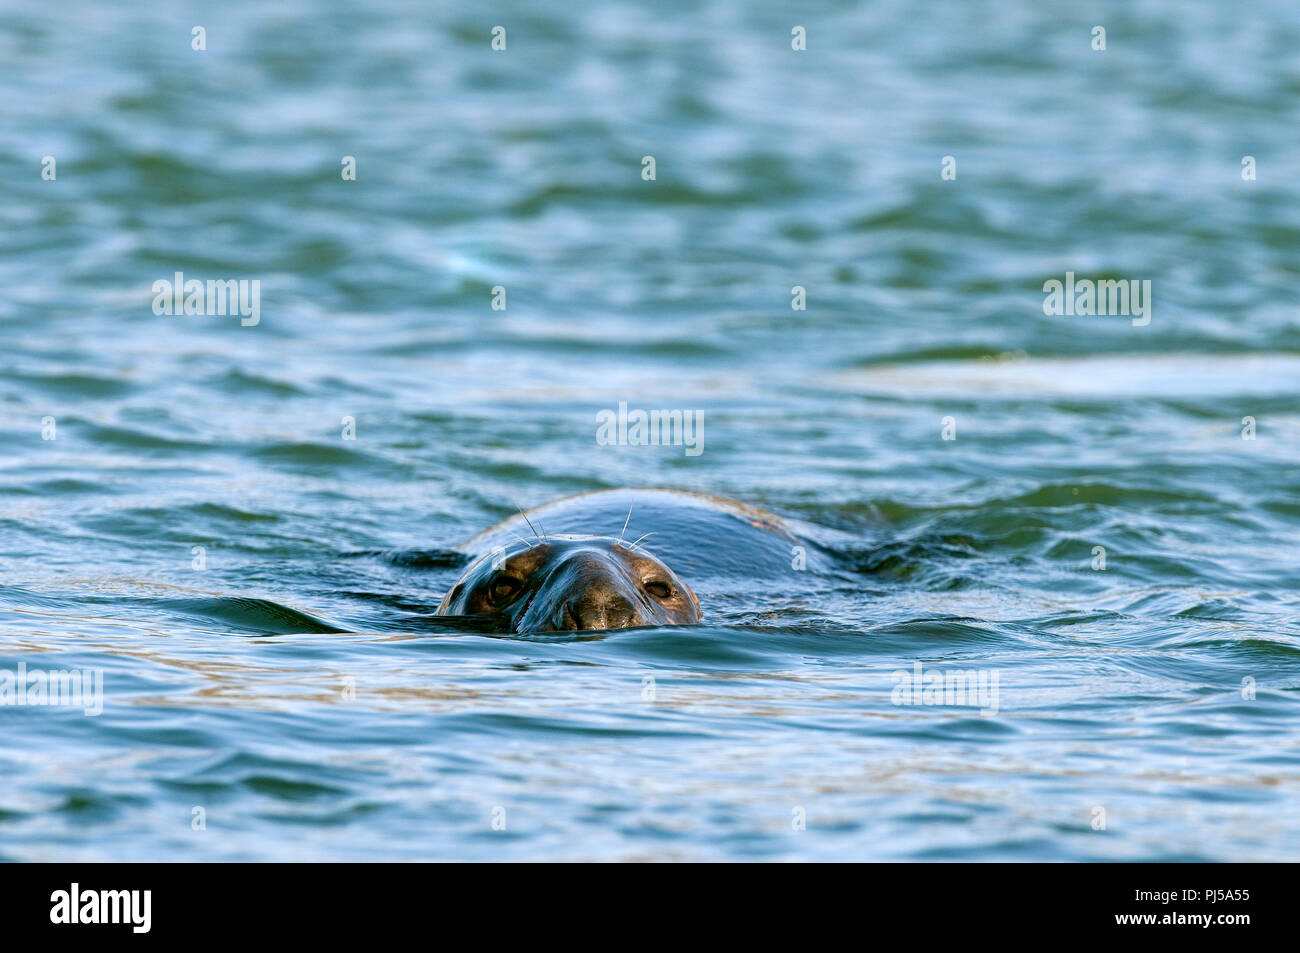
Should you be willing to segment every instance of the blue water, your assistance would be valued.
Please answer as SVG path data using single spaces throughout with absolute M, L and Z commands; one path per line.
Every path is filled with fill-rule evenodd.
M 1300 263 L 1300 8 L 1291 2 L 975 3 L 650 4 L 180 3 L 129 8 L 74 0 L 50 8 L 0 3 L 0 671 L 98 670 L 104 711 L 34 704 L 0 709 L 0 858 L 17 860 L 490 859 L 1286 860 L 1300 856 Z M 617 486 L 665 486 L 732 497 L 820 527 L 838 555 L 835 575 L 780 568 L 735 590 L 701 591 L 704 624 L 583 639 L 501 637 L 430 618 L 457 571 L 366 554 L 451 547 L 514 511 L 571 493 Z M 704 450 L 597 444 L 596 414 L 620 404 L 701 412 Z M 1065 276 L 1152 281 L 1152 317 L 1045 315 L 1043 282 Z M 153 282 L 185 277 L 261 281 L 260 317 L 154 314 Z M 996 714 L 965 704 L 896 705 L 894 672 L 997 674 Z M 807 50 L 791 50 L 792 26 L 806 27 Z

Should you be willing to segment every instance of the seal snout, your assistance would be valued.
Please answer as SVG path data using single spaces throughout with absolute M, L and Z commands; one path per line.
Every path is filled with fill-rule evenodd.
M 565 604 L 565 621 L 571 624 L 565 627 L 576 630 L 621 628 L 630 627 L 636 623 L 637 610 L 631 601 L 617 593 L 607 593 L 588 590 Z
M 586 551 L 575 553 L 553 574 L 546 588 L 553 591 L 544 595 L 543 602 L 560 606 L 551 621 L 555 630 L 590 630 L 624 628 L 642 624 L 652 624 L 657 620 L 639 605 L 635 597 L 635 587 L 625 570 L 602 553 Z

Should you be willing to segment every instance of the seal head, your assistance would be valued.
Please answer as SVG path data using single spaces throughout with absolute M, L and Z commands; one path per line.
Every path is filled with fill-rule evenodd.
M 610 629 L 695 623 L 700 619 L 699 601 L 692 590 L 658 558 L 643 549 L 605 536 L 547 536 L 534 540 L 521 540 L 483 555 L 469 567 L 439 605 L 438 615 L 497 617 L 505 630 L 521 633 Z

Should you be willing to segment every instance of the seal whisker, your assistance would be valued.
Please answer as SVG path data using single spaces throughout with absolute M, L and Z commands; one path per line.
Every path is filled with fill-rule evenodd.
M 629 545 L 629 548 L 636 548 L 639 543 L 650 536 L 657 535 L 657 532 L 648 532 Z
M 632 510 L 632 505 L 630 503 L 627 517 L 616 542 L 616 545 L 622 544 L 624 535 L 630 522 L 630 518 Z
M 535 528 L 525 512 L 515 499 L 512 497 L 512 501 L 516 506 L 521 516 L 532 531 L 539 541 L 543 541 L 542 537 Z

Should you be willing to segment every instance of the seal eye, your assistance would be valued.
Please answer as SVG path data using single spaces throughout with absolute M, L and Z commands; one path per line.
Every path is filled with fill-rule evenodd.
M 657 599 L 664 600 L 669 598 L 672 594 L 672 589 L 667 583 L 660 581 L 651 581 L 644 584 L 644 588 L 649 594 Z
M 517 595 L 522 588 L 522 581 L 510 575 L 500 574 L 491 581 L 488 588 L 488 597 L 493 603 L 498 604 L 505 602 Z

